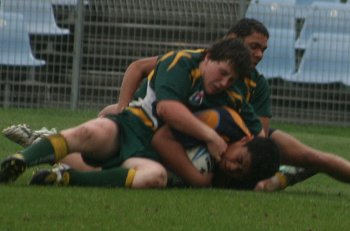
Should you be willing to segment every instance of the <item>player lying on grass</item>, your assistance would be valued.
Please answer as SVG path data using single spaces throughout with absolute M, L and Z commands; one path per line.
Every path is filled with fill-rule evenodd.
M 206 110 L 195 113 L 196 117 L 213 129 L 229 143 L 228 148 L 222 156 L 220 161 L 216 164 L 208 159 L 209 163 L 215 167 L 204 172 L 200 168 L 195 170 L 207 175 L 208 184 L 203 186 L 212 186 L 212 176 L 220 171 L 226 173 L 229 178 L 240 182 L 260 180 L 273 175 L 278 170 L 279 162 L 279 154 L 277 146 L 269 139 L 261 137 L 252 138 L 251 134 L 238 114 L 233 110 L 227 107 L 220 107 Z M 159 164 L 151 170 L 144 168 L 145 164 L 143 162 L 149 163 L 152 168 L 151 160 L 136 158 L 140 165 L 132 166 L 135 161 L 135 157 L 130 159 L 134 159 L 131 163 L 128 159 L 120 166 L 107 162 L 103 165 L 100 171 L 80 171 L 63 167 L 54 168 L 49 170 L 40 170 L 31 178 L 31 184 L 48 185 L 100 186 L 122 186 L 126 181 L 131 182 L 129 187 L 136 188 L 161 188 L 166 186 L 173 187 L 188 186 L 187 175 L 182 178 L 178 175 L 170 174 Z M 174 130 L 175 136 L 179 141 L 188 148 L 196 147 L 205 143 Z M 115 173 L 121 167 L 130 167 L 135 169 L 135 176 L 126 179 L 118 177 Z M 92 165 L 100 165 L 93 160 Z
M 148 87 L 143 97 L 133 102 L 121 113 L 117 115 L 111 115 L 89 121 L 77 127 L 64 130 L 59 134 L 50 136 L 7 158 L 1 162 L 0 177 L 2 182 L 8 182 L 13 181 L 29 167 L 54 161 L 58 162 L 70 153 L 80 152 L 84 158 L 94 159 L 94 161 L 107 162 L 118 166 L 130 157 L 146 157 L 157 161 L 161 158 L 152 148 L 150 144 L 154 131 L 161 126 L 162 121 L 166 121 L 169 126 L 204 142 L 212 156 L 218 161 L 227 148 L 227 143 L 214 130 L 197 119 L 192 113 L 207 108 L 226 105 L 240 112 L 250 130 L 254 135 L 263 134 L 260 123 L 251 108 L 245 102 L 237 89 L 233 87 L 232 82 L 244 76 L 249 72 L 250 64 L 250 53 L 240 40 L 226 39 L 216 43 L 207 50 L 170 52 L 160 58 L 155 68 L 148 77 L 148 81 L 143 83 Z M 192 181 L 188 183 L 194 186 L 208 186 L 208 177 L 198 171 L 195 176 L 189 176 Z M 135 174 L 133 169 L 118 169 L 125 176 Z
M 348 161 L 332 153 L 327 153 L 310 147 L 304 144 L 290 135 L 280 130 L 274 129 L 269 130 L 269 123 L 271 115 L 270 103 L 270 90 L 267 82 L 263 75 L 259 74 L 255 68 L 258 63 L 263 59 L 264 52 L 267 48 L 268 40 L 269 36 L 268 31 L 264 25 L 258 21 L 253 19 L 244 18 L 239 21 L 227 32 L 226 37 L 238 37 L 251 49 L 251 60 L 254 67 L 249 78 L 245 78 L 244 81 L 235 83 L 243 93 L 246 99 L 252 106 L 262 122 L 265 132 L 279 147 L 282 159 L 281 162 L 287 165 L 297 166 L 295 167 L 285 167 L 273 177 L 260 182 L 256 185 L 255 189 L 263 191 L 273 191 L 283 189 L 290 185 L 300 182 L 317 173 L 325 173 L 338 180 L 348 183 L 350 182 L 350 165 Z M 128 104 L 132 95 L 139 83 L 154 65 L 158 58 L 154 57 L 136 61 L 130 65 L 123 80 L 118 104 L 107 107 L 99 114 L 110 113 L 112 112 L 117 113 Z M 254 184 L 249 184 L 250 187 Z
M 288 165 L 297 166 L 295 167 L 283 167 L 280 172 L 273 177 L 257 183 L 254 190 L 269 191 L 281 190 L 290 185 L 300 182 L 317 173 L 325 173 L 334 178 L 340 181 L 350 183 L 350 165 L 348 161 L 332 153 L 327 153 L 310 147 L 302 143 L 290 135 L 280 130 L 274 129 L 269 130 L 269 123 L 271 115 L 270 103 L 270 90 L 267 82 L 263 75 L 259 74 L 255 68 L 258 63 L 262 60 L 264 52 L 267 48 L 267 44 L 269 36 L 268 31 L 264 25 L 258 21 L 253 19 L 244 18 L 239 21 L 227 32 L 226 36 L 240 38 L 251 49 L 251 60 L 254 67 L 250 76 L 242 81 L 234 83 L 243 93 L 247 101 L 251 104 L 262 123 L 266 134 L 278 145 L 281 155 L 281 163 Z M 136 61 L 131 64 L 123 80 L 120 96 L 118 104 L 107 107 L 99 114 L 118 112 L 127 105 L 134 89 L 138 86 L 138 82 L 142 81 L 143 76 L 152 68 L 157 58 L 155 57 Z M 253 188 L 254 183 L 248 184 L 249 188 Z M 231 186 L 236 187 L 237 183 Z
M 278 144 L 282 157 L 282 162 L 290 165 L 301 166 L 304 168 L 284 168 L 275 176 L 258 183 L 255 188 L 257 190 L 270 191 L 279 190 L 293 184 L 304 180 L 318 172 L 325 173 L 343 182 L 349 182 L 349 162 L 331 153 L 326 153 L 312 148 L 302 143 L 288 134 L 280 130 L 271 130 L 274 132 L 265 132 Z M 250 103 L 259 117 L 263 125 L 265 131 L 268 131 L 270 116 L 271 118 L 270 101 L 270 91 L 266 79 L 254 69 L 251 73 L 250 78 L 240 82 L 236 85 L 244 92 L 244 96 Z M 251 59 L 254 67 L 258 64 L 263 57 L 264 51 L 267 47 L 267 43 L 269 35 L 265 26 L 256 20 L 244 18 L 234 25 L 227 33 L 227 37 L 239 37 L 251 49 Z M 157 57 L 153 57 L 134 61 L 128 68 L 125 74 L 121 88 L 119 99 L 119 103 L 107 107 L 101 111 L 100 115 L 111 113 L 118 113 L 127 106 L 131 99 L 139 84 L 155 65 L 157 61 Z M 18 126 L 13 126 L 5 131 L 5 135 L 24 145 L 31 143 L 34 138 L 40 137 L 40 130 L 37 134 L 26 127 Z M 80 154 L 67 156 L 63 161 L 74 168 L 82 170 L 92 170 L 93 168 L 85 164 L 82 160 Z M 158 166 L 156 165 L 152 167 L 152 163 L 147 162 L 145 169 L 152 169 L 155 173 Z M 334 166 L 333 168 L 321 163 L 316 160 L 323 160 Z M 142 166 L 142 160 L 135 160 L 135 166 Z M 134 159 L 127 160 L 132 163 Z M 29 138 L 25 134 L 30 134 Z

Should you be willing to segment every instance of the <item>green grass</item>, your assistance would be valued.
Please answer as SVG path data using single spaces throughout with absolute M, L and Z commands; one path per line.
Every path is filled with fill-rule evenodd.
M 303 230 L 307 231 L 324 230 L 349 230 L 350 224 L 350 189 L 349 185 L 337 182 L 324 175 L 318 175 L 302 183 L 277 193 L 258 193 L 243 191 L 208 189 L 176 189 L 154 190 L 136 190 L 103 188 L 45 187 L 26 186 L 32 172 L 28 171 L 17 181 L 10 185 L 0 185 L 0 231 L 7 230 L 151 230 L 274 230 Z M 0 109 L 0 129 L 12 124 L 27 122 L 34 128 L 49 127 L 56 127 L 60 129 L 76 125 L 89 119 L 94 118 L 97 112 L 93 111 L 88 112 L 84 111 L 73 112 L 68 110 L 36 110 Z M 330 152 L 334 152 L 350 160 L 349 147 L 350 129 L 337 127 L 302 126 L 283 124 L 274 124 L 274 127 L 281 128 L 312 146 Z M 21 148 L 0 136 L 0 157 L 4 157 Z

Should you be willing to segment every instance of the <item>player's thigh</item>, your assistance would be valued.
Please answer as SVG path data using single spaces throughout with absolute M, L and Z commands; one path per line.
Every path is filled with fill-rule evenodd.
M 133 183 L 132 184 L 132 188 L 161 188 L 166 186 L 167 182 L 167 172 L 165 168 L 159 163 L 155 161 L 144 158 L 134 157 L 130 158 L 123 162 L 122 167 L 127 168 L 135 168 L 136 172 Z
M 276 143 L 279 148 L 281 156 L 281 162 L 284 164 L 300 166 L 305 166 L 310 160 L 318 155 L 319 155 L 316 150 L 304 144 L 300 141 L 298 140 L 294 137 L 280 130 L 276 130 L 271 134 L 270 138 Z
M 64 130 L 61 133 L 66 139 L 70 149 L 72 152 L 93 153 L 111 153 L 118 149 L 118 139 L 119 131 L 117 123 L 109 119 L 105 118 L 97 118 L 84 123 L 76 127 Z
M 65 164 L 72 168 L 73 169 L 81 171 L 96 171 L 102 169 L 99 167 L 95 167 L 87 164 L 83 159 L 80 153 L 73 153 L 69 155 L 68 155 L 60 161 L 60 163 Z

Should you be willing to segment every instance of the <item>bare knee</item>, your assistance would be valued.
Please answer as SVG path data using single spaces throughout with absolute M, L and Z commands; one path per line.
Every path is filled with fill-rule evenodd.
M 162 188 L 166 187 L 167 183 L 167 173 L 163 167 L 156 167 L 154 168 L 149 169 L 146 171 L 142 170 L 136 171 L 136 175 L 138 174 L 142 174 L 141 179 L 142 177 L 142 181 L 137 180 L 137 179 L 133 182 L 132 187 L 133 188 Z
M 132 185 L 132 188 L 162 188 L 166 187 L 167 183 L 167 172 L 165 168 L 160 164 L 159 163 L 149 159 L 141 158 L 131 158 L 127 160 L 122 164 L 122 167 L 129 168 L 133 168 L 137 171 L 136 172 Z

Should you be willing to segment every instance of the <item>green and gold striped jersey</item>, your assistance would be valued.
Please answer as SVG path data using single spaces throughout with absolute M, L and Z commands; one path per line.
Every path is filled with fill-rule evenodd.
M 256 69 L 252 69 L 249 76 L 243 79 L 245 81 L 237 81 L 235 84 L 241 91 L 247 102 L 253 107 L 256 114 L 260 117 L 272 117 L 271 108 L 271 104 L 270 97 L 271 93 L 269 85 L 267 81 L 264 76 L 259 73 Z
M 252 107 L 246 102 L 245 97 L 238 88 L 237 86 L 233 85 L 227 90 L 215 95 L 206 95 L 203 85 L 203 78 L 199 69 L 199 65 L 203 58 L 204 50 L 200 49 L 198 50 L 184 50 L 176 52 L 172 51 L 160 57 L 154 70 L 149 75 L 147 80 L 141 88 L 145 92 L 138 92 L 138 96 L 143 95 L 143 97 L 135 98 L 130 104 L 128 109 L 141 118 L 145 124 L 155 130 L 163 123 L 157 116 L 155 108 L 158 101 L 163 100 L 175 100 L 182 103 L 194 112 L 214 107 L 227 106 L 237 111 L 241 116 L 249 129 L 254 134 L 261 132 L 261 125 Z

